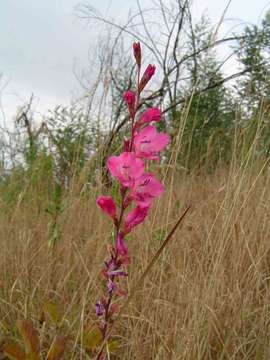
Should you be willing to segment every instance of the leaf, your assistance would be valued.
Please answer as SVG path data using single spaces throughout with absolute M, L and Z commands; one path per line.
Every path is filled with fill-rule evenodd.
M 33 324 L 31 320 L 23 319 L 17 321 L 17 327 L 21 336 L 23 338 L 26 349 L 27 354 L 31 356 L 30 360 L 31 359 L 39 359 L 39 346 L 40 348 L 39 339 L 39 335 Z
M 51 346 L 47 356 L 47 360 L 60 360 L 65 350 L 66 341 L 67 341 L 66 337 L 58 335 L 54 340 Z
M 59 324 L 58 323 L 60 319 L 60 313 L 57 304 L 51 301 L 47 301 L 44 305 L 43 307 L 44 311 L 48 316 L 51 321 L 55 324 Z
M 109 353 L 113 353 L 114 352 L 119 348 L 120 344 L 118 340 L 110 340 L 108 343 L 107 348 L 109 352 Z
M 9 359 L 22 360 L 26 360 L 26 356 L 25 352 L 22 347 L 15 342 L 9 341 L 11 342 L 6 342 L 3 346 L 3 350 L 5 354 L 6 355 L 7 355 Z
M 88 349 L 91 349 L 97 346 L 102 343 L 103 339 L 103 336 L 101 330 L 97 327 L 93 327 L 89 329 L 85 329 L 83 333 L 83 342 L 84 346 Z
M 32 352 L 27 354 L 26 355 L 26 360 L 41 360 L 39 354 L 37 353 Z

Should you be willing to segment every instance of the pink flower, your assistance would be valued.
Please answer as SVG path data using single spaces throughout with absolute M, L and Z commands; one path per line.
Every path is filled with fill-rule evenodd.
M 128 253 L 128 248 L 125 242 L 124 243 L 123 235 L 119 232 L 117 235 L 116 243 L 116 247 L 118 254 L 123 255 L 121 256 L 126 256 Z
M 138 87 L 138 91 L 141 92 L 149 81 L 154 74 L 155 72 L 156 67 L 153 65 L 149 64 L 146 69 L 141 79 Z
M 159 133 L 154 126 L 149 125 L 144 128 L 134 136 L 134 144 L 136 156 L 154 160 L 159 158 L 158 152 L 165 148 L 169 142 L 169 135 L 165 133 Z
M 164 190 L 164 186 L 155 178 L 154 174 L 150 173 L 144 173 L 140 178 L 136 180 L 134 186 L 131 191 L 130 196 L 140 207 L 149 207 L 153 199 L 161 194 Z
M 123 97 L 128 106 L 129 112 L 132 118 L 135 114 L 135 107 L 136 97 L 135 93 L 131 90 L 127 90 L 124 94 Z
M 132 228 L 144 221 L 144 220 L 148 214 L 149 208 L 150 207 L 143 207 L 137 206 L 129 212 L 125 218 L 124 222 L 125 224 L 124 233 L 126 234 L 131 231 Z
M 116 270 L 108 272 L 108 275 L 111 276 L 128 276 L 127 272 L 119 269 L 120 270 Z
M 132 186 L 137 178 L 138 178 L 143 174 L 144 170 L 144 162 L 136 157 L 134 153 L 128 152 L 124 152 L 118 156 L 112 156 L 108 159 L 107 164 L 109 170 L 112 176 L 117 177 L 120 182 L 123 186 L 128 187 Z
M 141 114 L 140 119 L 136 122 L 135 126 L 136 128 L 139 127 L 144 124 L 149 123 L 153 121 L 160 121 L 161 116 L 161 112 L 159 108 L 149 108 L 149 109 L 145 111 Z
M 133 53 L 136 60 L 136 62 L 139 68 L 141 65 L 141 47 L 139 42 L 134 42 L 133 45 Z
M 95 306 L 96 310 L 96 312 L 97 316 L 101 316 L 105 313 L 105 309 L 103 304 L 102 301 L 98 301 Z
M 116 283 L 109 278 L 108 282 L 107 283 L 107 289 L 109 293 L 112 293 L 116 288 Z
M 98 196 L 97 200 L 96 201 L 100 208 L 106 213 L 113 219 L 116 220 L 116 207 L 113 198 L 110 196 Z

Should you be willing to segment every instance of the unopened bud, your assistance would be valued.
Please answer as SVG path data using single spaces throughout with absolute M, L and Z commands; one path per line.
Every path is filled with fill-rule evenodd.
M 133 50 L 134 56 L 136 60 L 136 62 L 139 68 L 140 66 L 141 68 L 141 47 L 139 42 L 134 42 L 133 45 Z
M 143 75 L 139 84 L 139 86 L 138 91 L 141 92 L 149 81 L 154 74 L 156 69 L 155 65 L 153 65 L 149 64 L 146 69 Z

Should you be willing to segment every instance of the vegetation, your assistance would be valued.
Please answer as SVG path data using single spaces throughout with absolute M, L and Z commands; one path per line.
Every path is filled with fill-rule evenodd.
M 114 196 L 117 192 L 105 165 L 109 154 L 118 154 L 129 125 L 122 93 L 133 86 L 135 73 L 130 56 L 125 50 L 128 36 L 140 41 L 150 59 L 157 65 L 159 80 L 153 92 L 144 91 L 138 106 L 139 113 L 151 107 L 161 107 L 165 121 L 158 123 L 159 130 L 170 133 L 171 143 L 158 164 L 151 165 L 166 187 L 166 193 L 159 198 L 146 221 L 127 237 L 131 259 L 128 277 L 122 280 L 125 287 L 132 290 L 186 206 L 192 206 L 190 211 L 142 282 L 114 324 L 114 335 L 107 344 L 106 351 L 109 359 L 269 359 L 269 259 L 270 211 L 269 163 L 270 141 L 269 112 L 269 85 L 270 17 L 268 12 L 259 25 L 248 25 L 238 34 L 218 39 L 218 28 L 212 26 L 206 16 L 194 23 L 190 1 L 174 0 L 172 9 L 160 3 L 153 10 L 162 20 L 157 24 L 147 22 L 148 11 L 141 9 L 122 26 L 84 6 L 79 9 L 80 16 L 90 21 L 108 25 L 109 36 L 101 42 L 96 82 L 87 91 L 85 103 L 68 107 L 59 106 L 52 110 L 39 123 L 32 109 L 32 101 L 19 109 L 12 129 L 2 129 L 0 145 L 1 161 L 0 194 L 0 238 L 2 253 L 0 264 L 0 358 L 21 360 L 94 359 L 102 343 L 102 335 L 96 326 L 95 301 L 102 296 L 100 273 L 112 229 L 110 222 L 101 215 L 96 206 L 96 196 L 109 190 Z M 220 44 L 230 44 L 231 55 L 240 68 L 227 76 L 223 70 L 224 60 L 220 59 L 218 49 Z M 161 25 L 167 31 L 161 35 L 157 30 Z

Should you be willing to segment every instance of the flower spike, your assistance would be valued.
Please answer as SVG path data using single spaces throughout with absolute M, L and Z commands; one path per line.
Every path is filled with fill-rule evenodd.
M 154 124 L 161 120 L 161 112 L 159 108 L 153 107 L 143 111 L 141 115 L 137 115 L 141 93 L 154 74 L 156 66 L 149 64 L 140 79 L 141 62 L 142 56 L 140 42 L 133 42 L 133 54 L 137 65 L 136 90 L 128 89 L 122 96 L 127 105 L 130 117 L 130 136 L 124 137 L 122 153 L 115 155 L 111 155 L 107 160 L 107 167 L 111 175 L 118 183 L 118 192 L 114 195 L 118 205 L 111 196 L 98 196 L 96 202 L 103 212 L 110 216 L 114 221 L 113 242 L 107 246 L 108 258 L 104 261 L 104 265 L 100 272 L 105 290 L 105 295 L 95 305 L 96 314 L 99 319 L 97 322 L 104 342 L 109 341 L 110 335 L 109 329 L 118 310 L 119 298 L 128 294 L 123 288 L 124 279 L 128 276 L 127 267 L 130 263 L 129 250 L 127 244 L 127 234 L 131 233 L 136 226 L 144 222 L 148 215 L 153 202 L 164 190 L 164 186 L 152 172 L 145 172 L 145 161 L 160 159 L 160 152 L 169 142 L 168 134 L 158 132 Z M 103 347 L 98 354 L 97 360 L 108 360 Z

